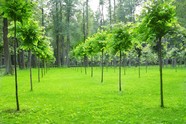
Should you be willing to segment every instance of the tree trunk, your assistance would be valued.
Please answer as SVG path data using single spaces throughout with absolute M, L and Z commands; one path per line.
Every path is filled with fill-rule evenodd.
M 110 31 L 112 28 L 112 11 L 111 0 L 109 0 L 109 15 L 110 27 Z
M 17 63 L 16 50 L 17 45 L 16 47 L 17 43 L 16 32 L 17 34 L 16 29 L 16 16 L 14 19 L 14 67 L 15 71 L 14 69 L 15 73 L 15 89 L 16 99 L 16 103 L 17 111 L 21 110 L 20 109 L 19 104 L 18 89 L 18 85 L 17 74 Z
M 38 57 L 38 82 L 40 82 L 40 59 Z
M 24 55 L 24 51 L 22 49 L 19 53 L 19 59 L 20 63 L 19 67 L 20 69 L 24 69 L 25 67 Z
M 32 68 L 36 68 L 37 66 L 37 59 L 36 55 L 33 54 L 31 60 L 31 66 Z
M 119 91 L 122 91 L 121 84 L 121 64 L 122 66 L 121 57 L 121 51 L 120 49 L 120 54 L 119 67 Z
M 42 64 L 41 69 L 42 79 L 44 76 L 44 65 L 43 61 L 45 60 L 42 60 Z
M 93 77 L 93 57 L 91 55 L 91 77 Z
M 32 78 L 32 53 L 30 49 L 28 53 L 29 58 L 29 62 L 30 76 L 30 90 L 33 91 Z
M 70 50 L 70 9 L 67 13 L 67 21 L 66 19 L 67 27 L 67 43 L 66 48 L 67 46 L 66 53 L 66 65 L 69 66 L 70 62 L 69 54 L 68 54 Z
M 59 34 L 59 26 L 58 28 L 59 24 L 59 17 L 58 13 L 59 15 L 58 6 L 58 2 L 56 2 L 56 24 L 55 29 L 56 27 L 55 31 L 56 29 L 56 42 L 57 52 L 57 56 L 56 60 L 57 62 L 57 66 L 60 67 L 61 65 L 61 61 L 60 56 L 61 58 L 60 52 L 61 48 L 60 47 Z
M 141 66 L 140 61 L 140 57 L 138 57 L 138 66 L 139 78 L 141 77 L 140 66 Z
M 64 38 L 64 34 L 63 29 L 64 31 L 63 18 L 63 5 L 61 0 L 60 3 L 60 15 L 59 13 L 60 19 L 60 33 L 61 31 L 60 36 L 61 46 L 62 50 L 61 57 L 61 65 L 64 66 L 65 64 L 65 45 Z
M 84 55 L 84 64 L 85 74 L 87 74 L 87 57 L 88 56 Z
M 146 72 L 147 74 L 148 63 L 146 59 Z
M 7 18 L 3 18 L 3 36 L 4 46 L 4 50 L 5 64 L 5 73 L 3 74 L 6 74 L 4 75 L 13 74 L 13 70 L 11 64 L 11 59 L 9 49 L 8 33 L 8 22 Z
M 114 12 L 113 17 L 114 15 L 113 19 L 114 17 L 113 21 L 114 19 L 114 23 L 116 23 L 116 0 L 114 0 Z
M 177 60 L 178 59 L 174 58 L 175 68 L 176 73 L 177 71 Z
M 87 39 L 89 32 L 88 34 L 89 30 L 89 9 L 88 11 L 89 4 L 89 0 L 86 0 L 86 37 Z
M 161 36 L 158 40 L 158 51 L 159 63 L 159 67 L 160 71 L 159 69 L 160 73 L 160 105 L 163 109 L 164 105 L 163 91 L 163 80 L 162 67 L 162 49 Z
M 61 37 L 62 47 L 62 57 L 61 62 L 64 67 L 65 63 L 65 47 L 64 36 L 63 33 Z
M 103 60 L 103 56 L 104 50 L 102 50 L 101 54 L 102 52 L 101 61 L 101 69 L 102 67 L 101 76 L 101 83 L 103 83 L 103 77 L 104 71 Z

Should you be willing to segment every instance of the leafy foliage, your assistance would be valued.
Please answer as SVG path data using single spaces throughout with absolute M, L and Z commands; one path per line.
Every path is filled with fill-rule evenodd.
M 4 17 L 11 18 L 9 19 L 16 20 L 22 23 L 24 19 L 26 19 L 31 16 L 32 12 L 33 3 L 29 0 L 28 1 L 22 0 L 10 0 L 6 1 L 3 7 Z
M 130 49 L 128 48 L 130 48 L 132 44 L 132 40 L 131 35 L 129 32 L 129 30 L 130 26 L 128 25 L 122 25 L 120 24 L 116 26 L 115 27 L 113 30 L 112 39 L 110 48 L 112 49 L 111 52 L 112 50 L 115 55 L 118 51 L 122 51 L 124 50 L 126 51 Z
M 174 25 L 176 21 L 175 16 L 175 6 L 172 5 L 172 1 L 168 0 L 169 1 L 161 0 L 153 0 L 149 2 L 148 2 L 143 12 L 144 17 L 142 21 L 142 23 L 140 27 L 142 29 L 143 27 L 143 32 L 144 30 L 146 34 L 150 34 L 155 36 L 157 38 L 162 37 L 170 31 Z

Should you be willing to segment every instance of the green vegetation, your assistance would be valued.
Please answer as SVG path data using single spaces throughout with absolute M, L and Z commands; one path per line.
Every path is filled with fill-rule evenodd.
M 15 109 L 14 76 L 8 76 L 0 77 L 0 124 L 21 123 L 29 124 L 38 123 L 80 123 L 90 123 L 94 124 L 99 123 L 106 123 L 111 124 L 122 123 L 138 123 L 163 124 L 184 124 L 186 121 L 186 93 L 185 89 L 186 85 L 186 69 L 182 67 L 178 67 L 176 73 L 175 69 L 167 67 L 163 69 L 164 79 L 164 96 L 165 108 L 160 108 L 158 104 L 160 100 L 159 95 L 160 94 L 159 87 L 159 68 L 155 66 L 148 67 L 148 73 L 146 73 L 146 68 L 141 66 L 141 78 L 138 78 L 138 71 L 137 67 L 126 68 L 126 75 L 122 76 L 123 85 L 122 86 L 123 91 L 118 93 L 118 72 L 112 68 L 105 69 L 104 82 L 100 84 L 100 76 L 101 68 L 96 67 L 94 70 L 94 77 L 90 78 L 89 67 L 86 75 L 82 73 L 81 68 L 58 68 L 50 69 L 46 75 L 42 78 L 39 84 L 37 80 L 37 69 L 33 69 L 33 83 L 34 88 L 33 92 L 30 92 L 29 75 L 29 70 L 24 70 L 18 71 L 20 106 L 21 109 L 18 113 Z

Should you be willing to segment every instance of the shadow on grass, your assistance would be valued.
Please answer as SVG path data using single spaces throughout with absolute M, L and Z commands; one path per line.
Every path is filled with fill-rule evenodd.
M 28 113 L 30 111 L 27 109 L 25 109 L 17 111 L 16 109 L 8 109 L 0 111 L 0 114 L 4 113 L 11 114 L 21 114 Z

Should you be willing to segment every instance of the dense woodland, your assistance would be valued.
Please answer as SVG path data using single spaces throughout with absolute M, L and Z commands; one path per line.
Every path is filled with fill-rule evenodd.
M 89 0 L 65 0 L 37 1 L 31 0 L 33 1 L 27 1 L 28 6 L 31 6 L 28 14 L 31 21 L 24 22 L 27 23 L 36 23 L 36 25 L 40 31 L 39 38 L 43 37 L 50 46 L 55 57 L 50 60 L 52 64 L 58 67 L 65 66 L 73 66 L 90 65 L 91 58 L 87 55 L 82 55 L 84 56 L 83 60 L 73 54 L 73 50 L 80 44 L 86 41 L 87 38 L 92 36 L 96 33 L 102 30 L 112 31 L 115 25 L 119 24 L 136 23 L 140 22 L 141 18 L 139 12 L 137 12 L 136 8 L 142 7 L 145 5 L 145 1 L 141 0 L 100 0 L 99 5 L 96 12 L 92 11 L 90 5 Z M 122 61 L 124 65 L 133 65 L 138 66 L 139 57 L 141 57 L 141 63 L 145 65 L 150 64 L 157 64 L 156 44 L 149 42 L 145 39 L 137 39 L 143 42 L 135 43 L 133 41 L 133 47 L 123 53 Z M 185 64 L 185 36 L 180 32 L 173 34 L 168 34 L 162 38 L 163 42 L 164 52 L 163 57 L 164 59 L 163 63 L 167 65 L 168 64 L 177 65 L 177 63 L 181 64 Z M 3 8 L 1 10 L 0 26 L 2 30 L 1 35 L 1 67 L 6 66 L 6 72 L 7 74 L 11 73 L 11 67 L 14 63 L 13 44 L 14 35 L 13 30 L 13 24 L 12 19 L 8 18 L 7 20 L 3 14 Z M 29 59 L 31 58 L 31 63 L 33 67 L 37 67 L 40 56 L 39 58 L 36 53 L 29 53 L 29 49 L 33 48 L 25 48 L 23 43 L 23 37 L 19 39 L 19 32 L 21 25 L 18 20 L 17 28 L 18 32 L 17 45 L 17 63 L 20 69 L 23 69 L 29 67 Z M 173 3 L 176 8 L 176 17 L 181 27 L 186 27 L 185 16 L 185 9 L 184 5 L 186 4 L 184 0 L 177 0 Z M 103 60 L 105 65 L 117 65 L 119 61 L 119 55 L 113 56 L 108 49 L 104 54 Z M 101 54 L 95 54 L 93 60 L 94 65 L 100 65 L 100 58 Z M 7 2 L 2 1 L 0 6 L 4 6 Z M 28 56 L 32 54 L 32 58 Z M 19 1 L 24 3 L 25 5 L 24 1 Z

